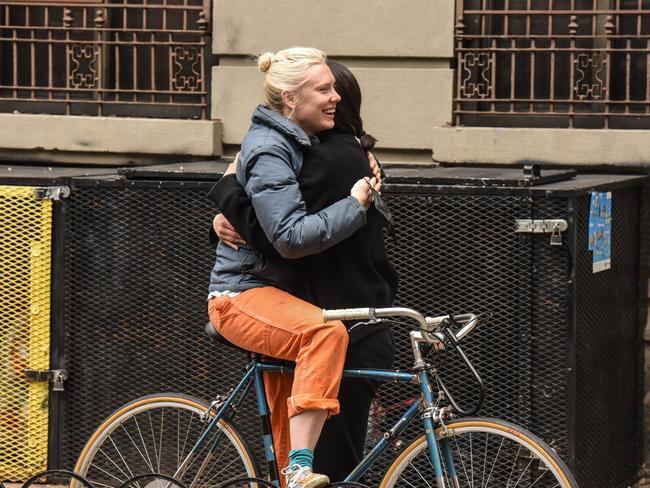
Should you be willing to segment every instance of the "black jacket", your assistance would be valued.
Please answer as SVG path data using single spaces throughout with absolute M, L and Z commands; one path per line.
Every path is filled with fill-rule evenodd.
M 278 255 L 258 224 L 247 196 L 233 175 L 224 177 L 210 192 L 209 197 L 217 203 L 219 209 L 251 247 L 265 255 L 269 261 L 267 265 L 274 270 L 275 285 L 321 308 L 376 307 L 390 306 L 395 295 L 398 278 L 395 270 L 388 260 L 384 247 L 381 217 L 372 205 L 368 211 L 367 224 L 344 241 L 321 253 L 294 260 L 283 259 Z M 354 183 L 360 178 L 372 175 L 364 152 L 354 136 L 333 129 L 319 135 L 322 143 L 314 145 L 307 153 L 298 180 L 308 213 L 314 213 L 347 196 Z

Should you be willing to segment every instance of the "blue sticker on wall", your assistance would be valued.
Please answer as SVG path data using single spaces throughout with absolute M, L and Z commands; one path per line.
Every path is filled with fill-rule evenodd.
M 588 248 L 593 254 L 593 273 L 610 269 L 611 265 L 611 232 L 612 210 L 612 196 L 611 192 L 591 192 L 591 199 L 589 217 L 589 237 Z

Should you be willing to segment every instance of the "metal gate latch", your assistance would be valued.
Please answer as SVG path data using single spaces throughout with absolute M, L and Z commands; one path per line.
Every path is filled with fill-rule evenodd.
M 65 186 L 61 186 L 57 187 L 46 187 L 38 188 L 34 189 L 34 198 L 37 200 L 43 200 L 48 199 L 57 201 L 66 198 L 70 195 L 70 191 L 69 187 Z
M 515 233 L 528 233 L 537 234 L 550 233 L 551 235 L 550 244 L 555 246 L 562 245 L 562 233 L 568 229 L 568 224 L 566 220 L 562 219 L 516 219 Z
M 64 369 L 58 369 L 41 371 L 37 370 L 25 369 L 25 376 L 28 381 L 35 381 L 39 382 L 48 381 L 53 383 L 53 391 L 64 391 L 64 381 L 68 379 L 68 371 Z

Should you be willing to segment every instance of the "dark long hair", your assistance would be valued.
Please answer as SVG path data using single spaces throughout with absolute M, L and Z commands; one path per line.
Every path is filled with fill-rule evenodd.
M 345 132 L 351 133 L 359 138 L 362 148 L 366 151 L 372 150 L 377 140 L 363 130 L 363 123 L 360 115 L 361 103 L 361 91 L 357 80 L 347 67 L 340 63 L 330 60 L 326 61 L 336 81 L 336 90 L 342 100 L 336 105 L 335 122 L 335 128 Z

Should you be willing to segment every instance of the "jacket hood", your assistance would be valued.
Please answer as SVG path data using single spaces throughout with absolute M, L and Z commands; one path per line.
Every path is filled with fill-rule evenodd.
M 311 138 L 295 123 L 280 113 L 263 105 L 259 105 L 256 109 L 251 120 L 255 124 L 261 124 L 273 129 L 287 137 L 292 139 L 302 146 L 309 147 L 314 143 L 319 142 L 315 136 Z

